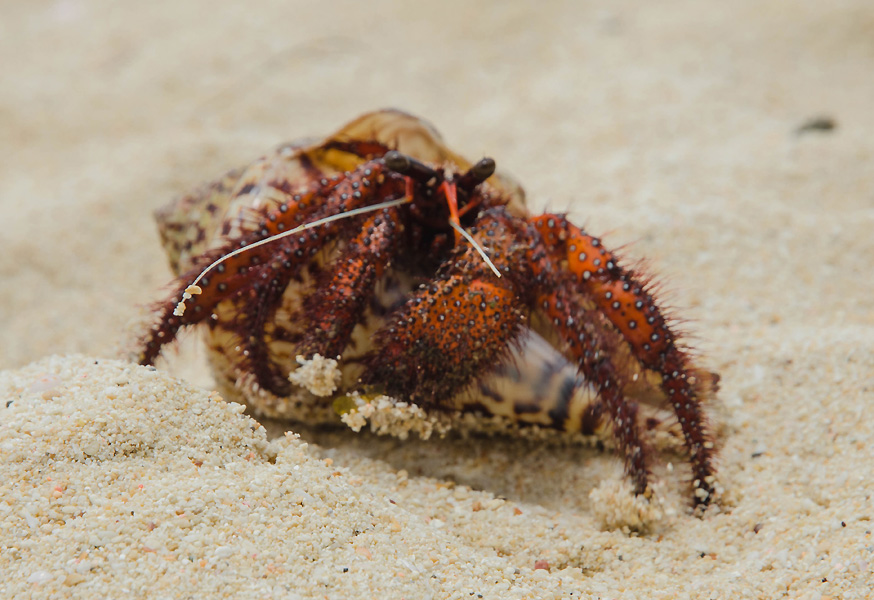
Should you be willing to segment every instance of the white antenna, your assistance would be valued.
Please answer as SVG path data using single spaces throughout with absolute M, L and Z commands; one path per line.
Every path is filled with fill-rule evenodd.
M 484 250 L 472 236 L 464 229 L 450 219 L 449 224 L 459 233 L 475 248 L 498 278 L 502 276 L 499 271 L 490 259 Z
M 177 304 L 173 312 L 174 316 L 183 316 L 185 309 L 185 301 L 189 299 L 194 295 L 202 294 L 202 289 L 197 285 L 199 281 L 218 265 L 228 259 L 260 246 L 267 244 L 302 231 L 338 220 L 411 202 L 412 197 L 406 196 L 403 198 L 397 199 L 340 213 L 301 225 L 293 229 L 267 237 L 254 243 L 238 248 L 224 255 L 205 268 L 184 291 L 181 299 Z

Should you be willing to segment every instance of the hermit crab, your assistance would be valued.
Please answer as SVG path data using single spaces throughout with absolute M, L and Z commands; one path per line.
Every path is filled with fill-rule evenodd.
M 473 164 L 448 149 L 431 125 L 402 111 L 384 110 L 365 114 L 325 139 L 289 144 L 175 202 L 158 213 L 159 230 L 176 276 L 164 300 L 154 304 L 154 321 L 138 342 L 138 362 L 150 365 L 184 327 L 202 325 L 219 386 L 263 414 L 307 420 L 333 418 L 379 393 L 428 413 L 503 420 L 517 425 L 584 433 L 607 428 L 622 456 L 636 493 L 649 494 L 651 448 L 645 438 L 640 406 L 653 405 L 673 412 L 691 468 L 694 504 L 707 505 L 714 491 L 714 448 L 704 409 L 714 390 L 715 378 L 698 368 L 654 296 L 648 279 L 562 214 L 529 214 L 521 187 L 495 172 L 495 162 L 487 157 Z M 301 373 L 328 364 L 328 376 L 305 381 Z M 337 412 L 337 399 L 353 397 L 358 403 Z

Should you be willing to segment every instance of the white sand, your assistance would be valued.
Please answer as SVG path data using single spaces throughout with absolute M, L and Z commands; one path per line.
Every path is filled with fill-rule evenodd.
M 408 483 L 404 473 L 382 473 L 375 482 L 335 464 L 332 459 L 319 460 L 293 434 L 269 444 L 263 426 L 240 414 L 243 408 L 151 369 L 81 357 L 54 357 L 3 377 L 2 397 L 16 399 L 3 412 L 0 520 L 3 531 L 3 597 L 20 597 L 30 591 L 96 597 L 108 594 L 170 597 L 186 592 L 257 595 L 358 597 L 363 591 L 394 587 L 394 597 L 448 597 L 472 591 L 490 594 L 510 588 L 536 594 L 561 589 L 561 580 L 549 581 L 530 567 L 516 574 L 516 560 L 489 553 L 470 541 L 459 543 L 448 524 L 481 529 L 486 524 L 513 530 L 514 504 L 432 479 L 426 487 L 433 502 L 424 513 Z M 472 519 L 474 502 L 481 504 L 484 518 Z M 562 544 L 566 554 L 573 544 L 565 538 Z
M 9 0 L 0 11 L 0 368 L 0 581 L 0 598 L 102 597 L 535 598 L 867 598 L 874 575 L 874 87 L 874 9 L 867 0 L 704 3 L 670 0 L 651 7 L 630 1 L 533 5 L 522 3 L 343 3 L 263 2 L 219 10 L 204 0 L 131 4 L 73 0 L 38 3 Z M 635 257 L 647 257 L 708 367 L 722 374 L 721 503 L 700 519 L 687 514 L 684 461 L 665 455 L 674 469 L 658 468 L 662 516 L 640 534 L 608 525 L 634 508 L 608 505 L 626 490 L 619 460 L 593 449 L 502 439 L 405 440 L 295 426 L 308 446 L 268 423 L 269 436 L 237 409 L 165 374 L 115 362 L 132 320 L 170 277 L 150 214 L 169 198 L 292 137 L 325 134 L 366 109 L 397 105 L 433 120 L 452 146 L 473 157 L 488 153 L 525 185 L 535 208 L 568 209 L 578 221 Z M 209 385 L 201 352 L 190 342 L 168 365 L 175 374 Z M 834 118 L 837 129 L 797 134 L 798 125 L 819 114 Z

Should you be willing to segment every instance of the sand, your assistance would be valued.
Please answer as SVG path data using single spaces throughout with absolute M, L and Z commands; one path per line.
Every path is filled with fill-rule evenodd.
M 6 2 L 0 11 L 0 369 L 0 598 L 108 597 L 455 598 L 867 598 L 874 577 L 874 276 L 874 77 L 874 10 L 866 0 L 636 3 L 350 3 L 257 2 L 219 8 L 205 1 L 128 4 L 63 0 L 52 2 Z M 502 438 L 407 440 L 255 421 L 209 392 L 210 378 L 194 335 L 158 371 L 117 361 L 143 308 L 170 278 L 150 213 L 176 195 L 291 138 L 327 133 L 359 113 L 383 106 L 399 106 L 434 121 L 453 148 L 473 157 L 488 153 L 525 185 L 533 208 L 563 210 L 631 258 L 645 258 L 706 366 L 723 376 L 718 401 L 720 502 L 700 518 L 689 513 L 683 459 L 665 454 L 656 472 L 660 501 L 637 529 L 628 526 L 627 487 L 619 460 L 595 448 Z

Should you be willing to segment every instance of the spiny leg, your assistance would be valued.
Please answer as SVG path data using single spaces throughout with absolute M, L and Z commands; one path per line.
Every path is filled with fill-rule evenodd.
M 353 172 L 334 180 L 322 179 L 318 188 L 290 196 L 288 201 L 266 215 L 259 228 L 240 239 L 230 240 L 223 246 L 206 253 L 196 267 L 176 279 L 174 294 L 155 308 L 159 319 L 141 341 L 140 364 L 151 364 L 159 353 L 163 345 L 173 340 L 181 327 L 196 324 L 209 317 L 221 301 L 244 293 L 259 283 L 269 282 L 279 277 L 288 282 L 326 242 L 334 238 L 346 224 L 335 222 L 321 225 L 318 232 L 311 230 L 258 246 L 263 240 L 291 231 L 305 223 L 340 214 L 389 198 L 403 197 L 405 186 L 403 178 L 386 176 L 391 172 L 381 160 L 367 162 Z M 203 293 L 186 299 L 187 310 L 179 311 L 178 303 L 185 298 L 184 292 L 197 278 Z M 212 268 L 205 275 L 202 270 L 211 264 Z
M 622 374 L 611 360 L 610 343 L 599 329 L 584 326 L 598 318 L 578 305 L 549 259 L 537 244 L 538 235 L 525 221 L 510 215 L 502 206 L 485 211 L 478 217 L 473 235 L 502 276 L 497 276 L 474 247 L 465 245 L 444 266 L 436 280 L 422 287 L 393 317 L 377 337 L 379 351 L 373 358 L 364 383 L 385 382 L 388 392 L 410 398 L 422 404 L 437 404 L 450 398 L 505 359 L 509 345 L 516 343 L 525 317 L 522 309 L 526 304 L 544 311 L 555 323 L 560 334 L 567 340 L 584 376 L 597 387 L 603 403 L 613 420 L 615 435 L 638 494 L 647 492 L 647 473 L 644 450 L 637 422 L 637 405 L 626 401 L 622 393 Z M 601 415 L 590 414 L 583 417 L 596 421 Z
M 373 295 L 376 283 L 387 267 L 394 255 L 399 218 L 399 211 L 392 207 L 367 218 L 356 235 L 348 242 L 332 265 L 316 283 L 315 291 L 304 300 L 302 317 L 308 321 L 306 333 L 298 346 L 298 352 L 307 357 L 317 354 L 328 357 L 339 356 L 348 344 L 354 327 L 361 321 L 364 310 Z
M 454 274 L 433 282 L 417 292 L 391 319 L 388 326 L 377 334 L 378 354 L 373 357 L 363 383 L 384 383 L 389 394 L 408 398 L 426 406 L 449 400 L 485 369 L 497 363 L 508 345 L 515 341 L 524 317 L 511 291 L 496 284 L 469 280 L 461 274 Z
M 507 348 L 517 340 L 525 320 L 523 307 L 510 280 L 496 277 L 473 247 L 467 246 L 454 254 L 444 266 L 435 280 L 423 285 L 389 318 L 387 323 L 376 335 L 376 352 L 369 358 L 369 368 L 362 379 L 363 383 L 383 384 L 389 394 L 410 399 L 424 406 L 434 406 L 447 401 L 490 368 L 500 363 L 507 353 Z
M 362 224 L 361 217 L 351 218 L 321 229 L 313 228 L 292 237 L 290 243 L 280 239 L 278 245 L 285 255 L 284 259 L 261 267 L 250 289 L 245 291 L 249 296 L 237 319 L 239 323 L 235 328 L 240 342 L 235 350 L 239 357 L 237 367 L 240 372 L 253 374 L 258 385 L 279 396 L 286 396 L 292 391 L 286 372 L 282 372 L 271 358 L 265 336 L 265 326 L 273 317 L 282 300 L 286 287 L 300 269 L 301 260 L 294 262 L 291 258 L 292 254 L 299 259 L 310 259 L 340 232 L 359 231 L 353 242 L 355 248 L 341 254 L 340 264 L 347 259 L 337 275 L 336 281 L 326 283 L 323 297 L 308 305 L 314 316 L 320 313 L 327 317 L 326 326 L 348 327 L 350 333 L 361 314 L 353 302 L 350 306 L 343 307 L 344 299 L 336 295 L 344 284 L 356 285 L 355 276 L 372 277 L 371 287 L 385 266 L 381 261 L 388 261 L 390 257 L 386 251 L 393 240 L 384 234 L 392 229 L 394 222 L 385 223 L 385 217 L 370 217 Z M 327 354 L 328 348 L 314 350 L 328 357 L 338 354 L 349 340 L 347 336 L 333 341 L 340 348 L 333 354 Z M 357 271 L 348 263 L 357 257 L 362 260 L 363 271 Z M 362 254 L 368 251 L 374 252 L 375 256 L 362 258 Z M 326 214 L 334 212 L 327 206 L 320 212 Z M 318 341 L 318 334 L 314 333 L 313 343 Z M 362 302 L 366 295 L 361 295 L 357 300 Z M 291 268 L 289 264 L 296 264 L 298 268 Z M 317 212 L 314 217 L 325 216 Z M 332 308 L 325 313 L 325 306 Z M 331 304 L 339 300 L 339 306 Z M 347 266 L 352 267 L 350 271 L 345 271 Z
M 587 294 L 627 341 L 633 354 L 644 367 L 657 371 L 662 376 L 662 388 L 667 395 L 681 426 L 692 465 L 696 504 L 705 505 L 710 501 L 713 491 L 713 448 L 701 403 L 702 392 L 690 366 L 687 354 L 676 345 L 676 337 L 642 279 L 632 270 L 621 267 L 615 255 L 603 247 L 600 240 L 587 234 L 560 215 L 545 214 L 533 219 L 533 223 L 550 250 L 554 261 L 567 261 L 567 268 L 575 277 L 577 286 Z
M 581 306 L 564 282 L 559 279 L 551 281 L 546 278 L 535 303 L 551 320 L 562 339 L 566 342 L 584 377 L 596 386 L 600 402 L 612 420 L 614 437 L 624 458 L 626 471 L 634 482 L 636 494 L 646 494 L 648 486 L 648 470 L 645 447 L 640 434 L 637 415 L 638 405 L 624 396 L 623 390 L 625 382 L 622 372 L 610 357 L 614 355 L 610 350 L 611 345 L 605 334 L 597 325 L 599 318 L 595 311 Z M 595 405 L 593 411 L 601 407 Z
M 599 317 L 595 310 L 581 305 L 574 294 L 574 287 L 564 272 L 559 270 L 540 244 L 540 237 L 527 221 L 511 215 L 502 206 L 484 212 L 477 221 L 477 239 L 507 279 L 511 281 L 529 306 L 547 316 L 560 336 L 568 345 L 582 375 L 597 388 L 600 403 L 593 406 L 594 414 L 585 414 L 584 418 L 597 421 L 601 405 L 605 408 L 612 420 L 615 439 L 625 459 L 626 470 L 634 482 L 636 493 L 646 494 L 648 486 L 648 474 L 645 451 L 637 421 L 637 404 L 626 399 L 623 394 L 624 382 L 623 371 L 611 360 L 615 352 L 608 334 L 597 325 Z
M 281 372 L 271 359 L 265 337 L 265 325 L 275 312 L 282 298 L 287 281 L 284 276 L 282 281 L 275 279 L 263 284 L 257 284 L 250 291 L 231 328 L 237 333 L 238 343 L 235 348 L 227 348 L 228 353 L 237 353 L 236 369 L 241 373 L 251 373 L 260 387 L 280 396 L 287 395 L 291 389 L 286 373 Z

